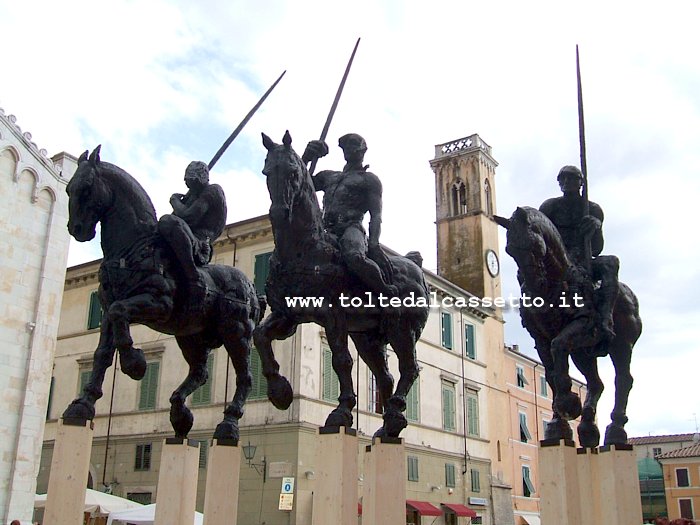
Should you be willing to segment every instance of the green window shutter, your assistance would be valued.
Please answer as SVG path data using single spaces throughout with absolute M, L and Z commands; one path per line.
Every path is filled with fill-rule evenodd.
M 418 377 L 411 387 L 406 398 L 406 418 L 410 421 L 418 422 L 420 419 L 420 381 Z
M 455 430 L 455 392 L 454 385 L 447 383 L 443 383 L 442 388 L 443 414 L 443 428 L 446 430 Z
M 476 493 L 480 492 L 480 474 L 478 470 L 472 469 L 471 470 L 471 491 Z
M 205 440 L 206 441 L 199 441 L 199 468 L 202 469 L 206 468 L 207 464 L 208 451 L 208 447 L 209 443 Z
M 267 382 L 263 374 L 261 360 L 257 350 L 255 348 L 250 357 L 250 371 L 252 378 L 252 387 L 249 395 L 249 399 L 263 399 L 267 398 Z
M 99 300 L 97 291 L 93 291 L 90 296 L 89 305 L 88 319 L 88 323 L 87 328 L 92 329 L 98 328 L 100 326 L 103 313 L 101 305 Z
M 418 458 L 414 456 L 407 456 L 408 481 L 419 481 Z
M 159 362 L 147 363 L 146 373 L 141 381 L 141 387 L 139 399 L 139 410 L 155 409 L 156 405 L 159 369 Z
M 201 385 L 192 395 L 192 405 L 203 405 L 211 403 L 211 387 L 213 379 L 213 374 L 214 354 L 210 353 L 207 360 L 207 366 L 208 378 L 205 384 Z
M 475 331 L 474 326 L 470 324 L 465 324 L 465 352 L 467 357 L 471 359 L 476 359 L 475 338 Z
M 337 402 L 339 395 L 339 381 L 334 371 L 332 364 L 332 352 L 328 346 L 322 344 L 322 386 L 323 390 L 321 399 L 332 402 Z
M 255 256 L 254 271 L 254 283 L 257 293 L 261 294 L 265 294 L 265 286 L 270 266 L 270 259 L 272 252 L 265 253 Z
M 475 393 L 467 392 L 467 406 L 468 428 L 468 434 L 472 436 L 479 436 L 479 420 L 478 397 Z
M 453 349 L 452 342 L 452 315 L 447 312 L 442 312 L 441 317 L 442 340 L 441 342 L 443 347 L 449 349 Z
M 83 391 L 85 387 L 89 381 L 91 374 L 91 370 L 84 370 L 80 372 L 78 390 L 78 395 L 81 396 Z
M 527 417 L 525 413 L 519 413 L 520 433 L 521 442 L 527 443 L 530 440 L 532 440 L 532 437 L 527 426 Z
M 543 397 L 548 397 L 548 386 L 545 375 L 541 375 L 540 378 L 540 395 Z
M 134 470 L 139 471 L 150 470 L 151 452 L 151 443 L 146 444 L 140 444 L 136 446 Z
M 445 463 L 445 487 L 455 487 L 456 485 L 455 465 L 450 463 Z

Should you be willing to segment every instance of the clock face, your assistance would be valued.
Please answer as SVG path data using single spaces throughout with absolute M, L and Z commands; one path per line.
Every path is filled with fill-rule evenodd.
M 499 262 L 497 254 L 492 250 L 486 250 L 486 258 L 487 268 L 489 272 L 492 277 L 496 277 L 499 272 Z

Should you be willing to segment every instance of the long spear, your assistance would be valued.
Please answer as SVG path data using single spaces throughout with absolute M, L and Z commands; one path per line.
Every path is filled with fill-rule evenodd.
M 320 136 L 320 140 L 325 141 L 332 120 L 345 84 L 353 61 L 360 42 L 360 38 L 358 38 L 353 50 L 337 91 L 327 118 Z M 311 175 L 314 173 L 318 159 L 314 159 L 309 168 L 309 174 Z
M 589 215 L 589 206 L 588 183 L 586 157 L 585 134 L 583 103 L 582 86 L 580 69 L 579 50 L 578 45 L 576 45 L 576 58 L 577 80 L 578 102 L 579 135 L 580 153 L 580 161 L 583 180 L 582 196 L 584 204 L 583 216 Z M 584 239 L 584 263 L 586 268 L 590 271 L 591 251 L 590 239 Z
M 286 70 L 285 70 L 248 113 L 219 149 L 208 164 L 208 168 L 212 169 L 213 167 L 233 141 L 238 135 L 252 117 L 286 73 Z

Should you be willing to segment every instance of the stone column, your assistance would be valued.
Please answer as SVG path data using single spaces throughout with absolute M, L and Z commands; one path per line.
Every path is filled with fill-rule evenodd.
M 389 525 L 406 523 L 406 462 L 405 447 L 402 438 L 393 438 L 384 437 L 373 439 L 372 445 L 367 446 L 364 461 L 363 505 L 362 525 Z
M 618 525 L 637 525 L 643 522 L 637 464 L 635 454 L 631 445 L 613 445 L 601 447 L 597 458 L 600 481 L 600 493 L 598 498 L 600 502 L 600 513 L 598 523 L 614 523 Z
M 64 418 L 59 421 L 53 453 L 43 524 L 48 525 L 74 525 L 78 523 L 83 523 L 83 516 L 90 461 L 94 424 L 91 420 L 72 418 Z
M 228 525 L 237 521 L 239 486 L 240 478 L 241 450 L 238 445 L 238 440 L 228 439 L 214 439 L 209 450 L 204 508 L 204 525 Z
M 581 516 L 581 497 L 579 487 L 578 460 L 575 443 L 569 440 L 545 440 L 540 442 L 539 459 L 540 495 L 541 520 L 543 525 L 582 525 Z M 616 523 L 613 521 L 605 521 L 609 523 Z
M 358 452 L 358 442 L 355 430 L 347 427 L 321 427 L 319 431 L 316 454 L 316 477 L 317 481 L 313 499 L 312 525 L 326 525 L 330 524 L 345 525 L 357 525 L 358 497 L 358 466 L 357 462 Z
M 198 475 L 199 445 L 198 441 L 179 438 L 167 438 L 164 442 L 161 458 L 156 500 L 155 525 L 193 525 L 195 512 Z

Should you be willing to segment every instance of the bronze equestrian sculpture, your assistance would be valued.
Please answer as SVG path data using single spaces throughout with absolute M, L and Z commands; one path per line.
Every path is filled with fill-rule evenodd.
M 367 290 L 358 279 L 353 278 L 344 264 L 337 238 L 325 229 L 313 182 L 305 164 L 292 147 L 292 138 L 288 131 L 279 145 L 263 134 L 263 143 L 268 152 L 263 169 L 271 199 L 270 216 L 275 242 L 266 289 L 266 299 L 273 312 L 256 327 L 254 334 L 255 346 L 261 357 L 264 375 L 268 382 L 268 397 L 277 408 L 286 409 L 292 402 L 292 391 L 287 379 L 280 375 L 271 344 L 272 340 L 289 338 L 301 323 L 314 322 L 324 327 L 332 355 L 332 364 L 340 385 L 339 404 L 326 419 L 325 426 L 353 426 L 352 410 L 356 402 L 351 372 L 353 363 L 348 347 L 348 335 L 353 341 L 360 355 L 376 378 L 384 410 L 383 425 L 374 435 L 396 437 L 408 425 L 405 417 L 406 397 L 419 372 L 415 346 L 428 318 L 428 308 L 363 308 L 353 309 L 340 307 L 340 295 L 364 297 Z M 413 252 L 406 257 L 389 256 L 397 298 L 423 298 L 427 306 L 428 292 L 420 266 L 422 261 L 419 254 Z M 387 344 L 391 344 L 399 363 L 400 377 L 395 392 L 387 364 Z M 292 307 L 285 300 L 292 297 L 309 297 L 324 298 L 321 307 Z
M 216 427 L 214 438 L 239 439 L 238 420 L 243 414 L 243 406 L 253 383 L 249 365 L 252 331 L 263 314 L 252 282 L 239 270 L 231 266 L 205 264 L 196 270 L 204 288 L 199 298 L 190 294 L 192 287 L 169 245 L 160 234 L 154 207 L 146 192 L 132 176 L 117 166 L 101 161 L 99 145 L 89 157 L 87 151 L 80 156 L 77 169 L 66 189 L 69 196 L 69 233 L 81 243 L 94 238 L 96 223 L 101 222 L 101 243 L 104 256 L 99 271 L 99 297 L 104 313 L 100 329 L 100 340 L 94 355 L 92 374 L 80 397 L 73 401 L 63 414 L 64 418 L 94 419 L 96 401 L 103 395 L 102 388 L 106 370 L 112 363 L 115 350 L 119 352 L 122 371 L 137 381 L 145 375 L 146 363 L 143 351 L 134 347 L 129 328 L 130 323 L 141 323 L 159 332 L 174 336 L 189 367 L 189 374 L 170 397 L 170 420 L 177 437 L 186 437 L 193 424 L 192 412 L 185 406 L 186 398 L 207 381 L 207 358 L 211 350 L 223 344 L 236 371 L 236 388 L 232 402 L 224 409 L 224 420 Z
M 631 289 L 622 283 L 618 283 L 617 295 L 612 311 L 612 338 L 608 340 L 602 326 L 606 321 L 601 319 L 596 304 L 597 299 L 593 280 L 587 270 L 571 258 L 557 228 L 543 212 L 529 207 L 518 207 L 510 219 L 494 217 L 499 224 L 507 229 L 506 252 L 513 257 L 518 266 L 518 276 L 523 296 L 543 298 L 541 306 L 520 307 L 520 313 L 523 325 L 534 339 L 537 352 L 545 368 L 545 376 L 554 396 L 552 421 L 545 428 L 545 439 L 571 439 L 572 431 L 567 421 L 582 416 L 578 430 L 580 446 L 593 447 L 599 445 L 600 435 L 595 423 L 596 407 L 604 386 L 597 371 L 597 356 L 609 354 L 615 369 L 615 401 L 610 424 L 606 429 L 604 441 L 605 445 L 626 443 L 627 437 L 624 427 L 627 421 L 626 408 L 633 379 L 629 371 L 633 347 L 642 331 L 638 300 Z M 569 355 L 586 380 L 588 392 L 582 408 L 578 394 L 572 392 L 572 383 L 568 370 Z

